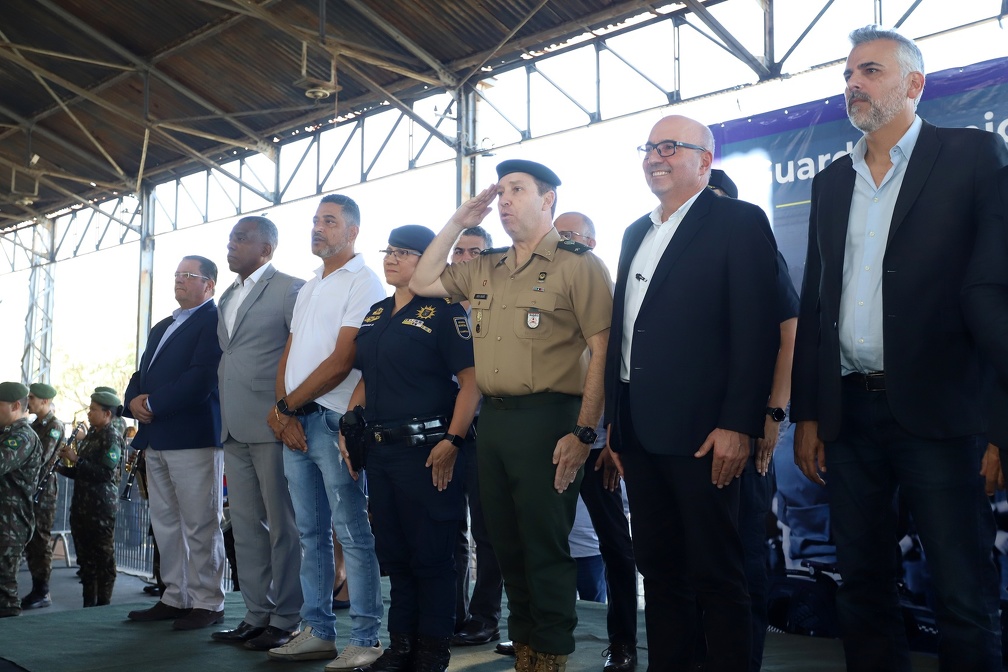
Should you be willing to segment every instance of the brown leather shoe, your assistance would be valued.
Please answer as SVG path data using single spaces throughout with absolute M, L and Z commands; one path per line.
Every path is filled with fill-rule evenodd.
M 268 626 L 260 635 L 245 642 L 243 648 L 259 651 L 265 651 L 282 646 L 287 643 L 294 637 L 299 634 L 299 630 L 289 631 L 273 626 Z
M 224 611 L 212 611 L 205 609 L 194 608 L 187 614 L 175 620 L 172 627 L 176 630 L 190 630 L 199 629 L 210 625 L 222 623 L 224 619 Z
M 140 622 L 148 622 L 164 620 L 174 620 L 188 615 L 191 610 L 170 606 L 159 600 L 153 607 L 147 609 L 128 612 L 128 619 Z

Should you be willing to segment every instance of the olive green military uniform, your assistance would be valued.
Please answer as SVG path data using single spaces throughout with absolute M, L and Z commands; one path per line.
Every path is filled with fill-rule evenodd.
M 49 475 L 37 501 L 34 505 L 35 530 L 25 549 L 28 567 L 34 586 L 38 586 L 42 595 L 48 594 L 48 583 L 50 578 L 52 553 L 51 532 L 53 526 L 58 492 L 55 472 Z M 63 440 L 64 434 L 64 425 L 51 410 L 45 417 L 37 418 L 31 427 L 39 437 L 42 447 L 40 478 L 45 477 Z
M 0 616 L 11 616 L 20 614 L 20 602 L 18 598 L 16 574 L 25 545 L 32 535 L 35 523 L 33 505 L 33 498 L 37 485 L 41 461 L 41 445 L 38 437 L 29 424 L 27 418 L 20 418 L 11 425 L 0 429 Z
M 70 516 L 71 530 L 81 570 L 81 582 L 83 586 L 83 603 L 85 607 L 109 604 L 116 576 L 114 552 L 114 533 L 118 503 L 116 471 L 124 446 L 122 435 L 110 424 L 102 428 L 91 428 L 78 447 L 78 460 L 73 467 L 60 466 L 59 471 L 75 481 Z
M 555 466 L 551 460 L 558 440 L 575 429 L 587 366 L 586 339 L 609 328 L 612 306 L 611 280 L 605 265 L 585 246 L 563 239 L 551 229 L 525 264 L 517 268 L 515 248 L 489 250 L 468 263 L 448 266 L 440 279 L 453 299 L 470 301 L 477 382 L 484 397 L 477 440 L 479 481 L 487 526 L 502 570 L 509 603 L 508 632 L 513 641 L 527 643 L 536 652 L 566 655 L 574 651 L 576 568 L 567 541 L 573 522 L 581 475 L 562 495 L 554 489 Z

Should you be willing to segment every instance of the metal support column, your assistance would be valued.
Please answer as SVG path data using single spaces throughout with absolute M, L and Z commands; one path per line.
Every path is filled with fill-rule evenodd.
M 471 87 L 463 86 L 453 92 L 457 105 L 456 180 L 457 207 L 476 194 L 475 161 L 477 144 L 475 140 L 476 128 L 476 105 L 477 99 Z
M 53 220 L 44 217 L 34 226 L 33 237 L 32 262 L 29 281 L 30 300 L 25 323 L 25 345 L 23 353 L 21 378 L 25 385 L 35 382 L 49 382 L 51 369 L 52 339 L 52 318 L 54 306 L 54 272 L 55 268 L 54 253 L 55 229 Z
M 138 294 L 137 335 L 135 355 L 137 367 L 152 325 L 151 314 L 152 309 L 153 259 L 155 240 L 153 233 L 154 219 L 154 195 L 151 186 L 144 181 L 139 195 L 141 203 L 141 227 Z

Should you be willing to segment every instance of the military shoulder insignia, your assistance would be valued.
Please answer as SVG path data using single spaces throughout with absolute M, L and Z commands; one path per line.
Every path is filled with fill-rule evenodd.
M 577 242 L 572 240 L 562 239 L 557 245 L 558 250 L 562 249 L 580 255 L 592 250 L 589 246 Z
M 374 310 L 366 317 L 364 319 L 364 323 L 369 324 L 379 320 L 383 312 L 383 307 L 379 307 Z
M 13 438 L 8 438 L 6 442 L 6 445 L 12 448 L 16 448 L 20 445 L 16 438 L 11 437 Z
M 510 247 L 500 247 L 498 248 L 490 248 L 484 249 L 481 253 L 481 255 L 498 254 L 505 253 Z
M 465 340 L 471 340 L 471 334 L 468 322 L 465 317 L 458 316 L 453 318 L 455 328 L 458 335 Z
M 49 436 L 54 439 L 59 439 L 60 437 L 60 432 L 58 429 L 54 428 L 50 431 Z

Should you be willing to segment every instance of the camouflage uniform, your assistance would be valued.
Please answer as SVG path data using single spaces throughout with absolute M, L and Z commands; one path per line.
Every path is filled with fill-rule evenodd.
M 48 593 L 48 583 L 50 578 L 52 553 L 51 532 L 53 526 L 58 492 L 56 475 L 52 474 L 34 507 L 35 521 L 35 531 L 24 550 L 33 584 L 33 591 L 44 595 Z M 39 477 L 41 478 L 50 467 L 62 442 L 64 434 L 64 425 L 51 411 L 43 418 L 38 418 L 31 426 L 40 439 L 42 446 L 41 464 Z
M 33 497 L 36 489 L 41 462 L 41 445 L 38 437 L 29 425 L 27 418 L 22 418 L 0 431 L 0 616 L 18 615 L 21 610 L 17 590 L 17 571 L 25 545 L 32 535 L 34 527 Z
M 75 480 L 70 516 L 70 524 L 81 572 L 81 581 L 83 585 L 83 603 L 85 607 L 109 604 L 116 576 L 114 552 L 114 532 L 119 495 L 115 478 L 116 471 L 124 446 L 122 435 L 110 424 L 103 428 L 90 428 L 78 447 L 78 460 L 73 467 L 59 466 L 59 472 Z

